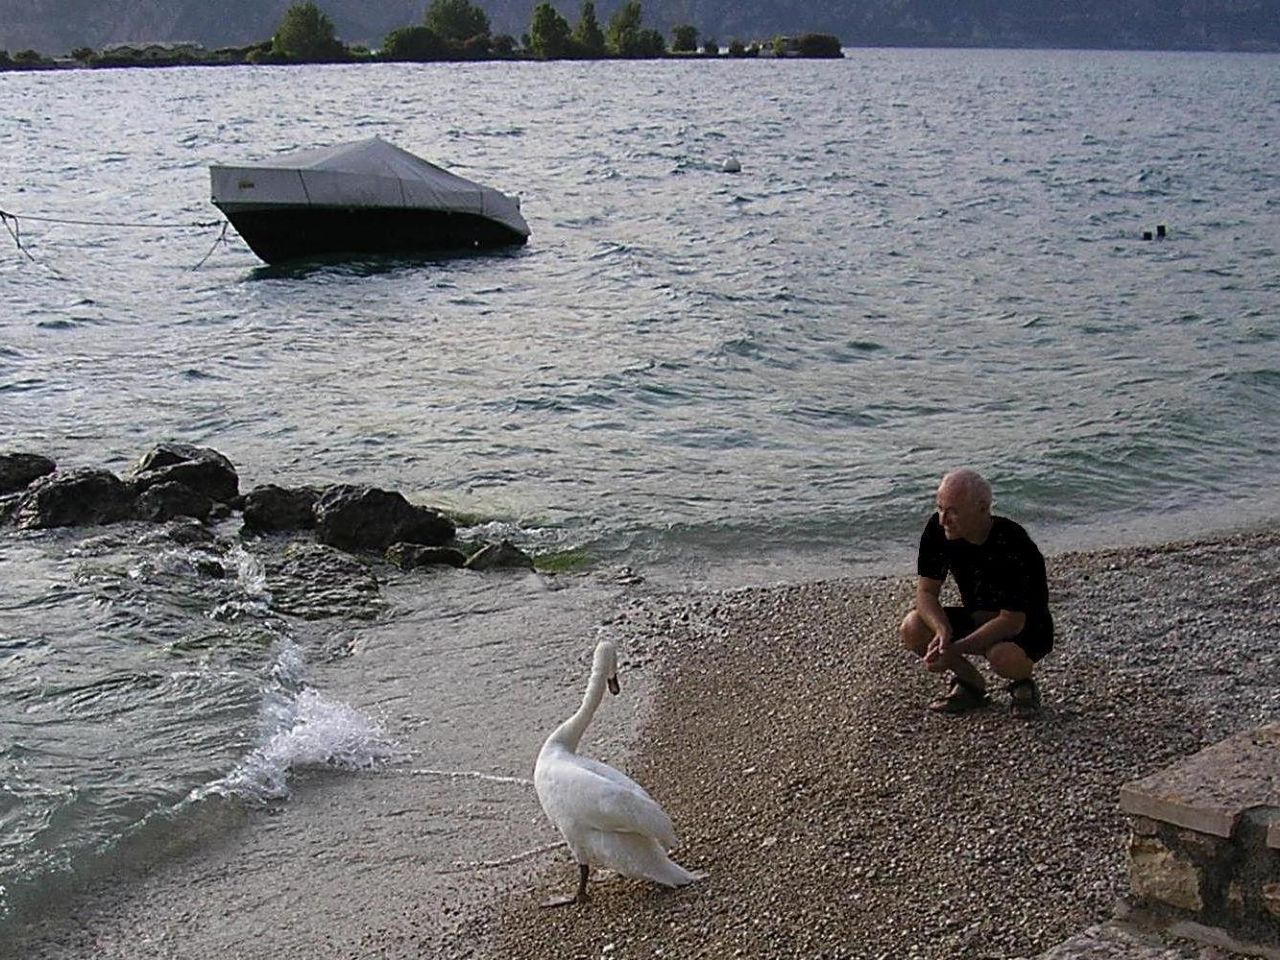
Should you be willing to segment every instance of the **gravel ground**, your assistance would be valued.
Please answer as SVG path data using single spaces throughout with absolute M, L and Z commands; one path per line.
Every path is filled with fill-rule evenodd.
M 1119 786 L 1237 731 L 1280 718 L 1280 534 L 1265 532 L 1186 544 L 1069 554 L 1050 558 L 1051 597 L 1058 628 L 1057 647 L 1038 672 L 1045 699 L 1043 716 L 1028 723 L 1009 718 L 1002 692 L 993 708 L 960 717 L 933 716 L 924 705 L 942 684 L 896 646 L 896 625 L 911 602 L 913 584 L 904 579 L 823 582 L 694 596 L 643 598 L 614 627 L 632 671 L 650 675 L 654 699 L 635 750 L 622 765 L 664 804 L 683 839 L 675 859 L 710 876 L 686 890 L 670 891 L 615 876 L 593 885 L 590 904 L 558 910 L 538 910 L 541 899 L 570 889 L 575 874 L 566 850 L 554 854 L 532 884 L 508 894 L 439 949 L 447 957 L 581 958 L 1006 958 L 1035 956 L 1109 918 L 1126 890 L 1124 860 L 1127 826 L 1117 807 Z

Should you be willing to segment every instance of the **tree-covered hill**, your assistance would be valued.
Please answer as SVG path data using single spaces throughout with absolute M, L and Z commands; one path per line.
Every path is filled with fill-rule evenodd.
M 672 26 L 685 22 L 723 46 L 736 37 L 745 41 L 815 31 L 838 36 L 846 46 L 880 45 L 1077 47 L 1165 49 L 1280 50 L 1280 0 L 1020 0 L 827 0 L 821 4 L 806 0 L 644 0 L 645 23 L 669 37 Z M 10 0 L 0 0 L 0 49 L 64 53 L 81 46 L 98 49 L 112 43 L 132 41 L 196 41 L 210 48 L 246 44 L 270 37 L 291 0 Z M 332 19 L 343 42 L 376 46 L 394 28 L 421 23 L 427 0 L 320 0 L 319 5 Z M 490 18 L 493 32 L 520 37 L 529 31 L 535 0 L 478 0 Z M 569 22 L 577 21 L 580 0 L 551 0 Z M 602 20 L 612 16 L 623 0 L 598 0 L 596 7 Z

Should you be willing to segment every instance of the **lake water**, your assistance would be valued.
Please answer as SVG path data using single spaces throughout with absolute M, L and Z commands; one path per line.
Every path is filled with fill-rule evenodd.
M 1275 518 L 1280 447 L 1280 170 L 1280 57 L 1251 55 L 851 50 L 846 60 L 245 68 L 0 74 L 0 209 L 18 215 L 25 255 L 0 233 L 0 449 L 44 451 L 64 466 L 103 465 L 122 472 L 156 441 L 212 445 L 236 462 L 243 484 L 365 482 L 475 517 L 533 552 L 586 549 L 592 572 L 560 578 L 416 578 L 379 567 L 381 603 L 284 612 L 271 566 L 279 544 L 244 543 L 223 557 L 231 576 L 214 582 L 195 573 L 203 548 L 180 548 L 134 526 L 0 538 L 0 929 L 66 884 L 202 823 L 215 833 L 226 805 L 281 804 L 301 770 L 337 766 L 355 776 L 412 765 L 525 776 L 545 721 L 574 700 L 593 632 L 617 613 L 627 567 L 661 588 L 690 588 L 906 568 L 940 473 L 967 462 L 994 479 L 999 510 L 1021 519 L 1047 548 L 1171 537 Z M 218 246 L 206 167 L 375 135 L 520 198 L 533 232 L 528 247 L 485 256 L 265 269 L 238 238 Z M 479 691 L 493 668 L 515 684 L 512 727 L 535 732 L 505 739 L 482 722 L 492 707 Z

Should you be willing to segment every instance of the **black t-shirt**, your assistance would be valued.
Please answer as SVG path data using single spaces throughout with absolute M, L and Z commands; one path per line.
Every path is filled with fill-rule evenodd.
M 918 576 L 943 582 L 949 573 L 953 576 L 965 609 L 971 612 L 1006 610 L 1025 613 L 1027 620 L 1026 629 L 1052 630 L 1052 621 L 1048 606 L 1048 592 L 1045 562 L 1038 548 L 1021 526 L 1008 518 L 993 516 L 993 524 L 986 540 L 980 545 L 961 539 L 948 541 L 936 513 L 931 516 L 921 537 L 917 567 Z

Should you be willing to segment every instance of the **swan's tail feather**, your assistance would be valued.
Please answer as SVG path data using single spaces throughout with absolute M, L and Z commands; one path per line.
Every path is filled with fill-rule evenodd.
M 670 887 L 682 887 L 703 878 L 706 874 L 689 871 L 671 859 L 662 845 L 652 838 L 636 834 L 613 833 L 599 837 L 595 861 L 598 865 L 607 867 L 632 878 L 649 880 Z
M 650 878 L 665 885 L 675 887 L 683 887 L 706 878 L 708 872 L 702 871 L 690 871 L 679 864 L 668 858 L 667 863 L 670 869 L 666 871 L 666 876 L 662 877 L 655 876 Z

